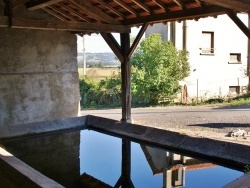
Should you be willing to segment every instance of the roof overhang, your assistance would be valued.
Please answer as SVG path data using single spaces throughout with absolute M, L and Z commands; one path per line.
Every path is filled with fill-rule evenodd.
M 67 30 L 82 34 L 101 33 L 108 33 L 112 32 L 119 33 L 125 33 L 130 32 L 130 28 L 134 26 L 138 27 L 144 24 L 165 23 L 172 21 L 180 21 L 190 19 L 198 20 L 200 18 L 211 16 L 215 17 L 218 15 L 227 13 L 228 11 L 239 12 L 250 12 L 250 2 L 247 0 L 155 0 L 149 1 L 133 0 L 0 0 L 0 13 L 2 6 L 4 14 L 0 16 L 0 27 L 24 28 L 33 29 L 56 30 Z M 29 15 L 36 14 L 47 14 L 51 17 L 44 19 L 39 19 Z M 16 12 L 18 12 L 18 16 L 16 16 Z

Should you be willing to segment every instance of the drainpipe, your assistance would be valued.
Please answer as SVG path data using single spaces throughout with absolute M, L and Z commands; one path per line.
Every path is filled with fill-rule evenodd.
M 187 51 L 187 21 L 185 21 L 187 20 L 183 21 L 183 40 L 182 43 L 183 41 L 182 48 L 183 50 Z
M 175 46 L 176 40 L 175 42 L 176 32 L 176 26 L 175 22 L 171 22 L 170 25 L 170 39 L 174 46 Z
M 182 40 L 182 49 L 183 51 L 187 51 L 187 22 L 185 19 L 183 22 L 183 30 L 182 35 L 183 33 Z M 185 90 L 185 96 L 182 96 L 181 101 L 185 103 L 187 103 L 187 95 L 186 97 L 187 93 L 186 92 L 187 90 L 185 86 L 186 86 L 186 83 L 182 89 L 182 94 Z
M 83 46 L 83 75 L 85 79 L 86 73 L 86 57 L 85 44 L 85 37 L 83 34 L 82 38 Z

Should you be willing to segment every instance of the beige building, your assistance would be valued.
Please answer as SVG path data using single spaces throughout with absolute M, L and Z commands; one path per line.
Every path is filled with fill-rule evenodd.
M 170 23 L 165 25 L 161 25 L 162 31 L 159 30 L 159 26 L 154 26 L 150 27 L 146 32 L 146 36 L 155 31 L 163 35 L 163 40 L 165 39 L 173 41 L 177 49 L 185 49 L 189 52 L 190 76 L 179 83 L 183 89 L 182 93 L 177 97 L 183 102 L 190 102 L 198 100 L 203 101 L 212 98 L 224 98 L 237 95 L 246 92 L 249 78 L 247 77 L 246 73 L 248 61 L 248 40 L 246 36 L 230 18 L 226 15 L 221 15 L 215 18 L 213 17 L 204 18 L 197 20 L 190 20 L 183 22 Z M 238 16 L 247 27 L 249 22 L 248 14 L 238 14 Z M 154 27 L 158 28 L 154 31 Z

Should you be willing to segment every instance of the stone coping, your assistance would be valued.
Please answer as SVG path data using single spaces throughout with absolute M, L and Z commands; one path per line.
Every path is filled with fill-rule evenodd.
M 4 168 L 4 174 L 7 175 L 12 176 L 10 181 L 18 187 L 18 185 L 22 185 L 22 187 L 39 187 L 44 188 L 51 187 L 56 188 L 60 188 L 64 187 L 53 180 L 45 176 L 39 172 L 29 166 L 2 148 L 0 146 L 0 160 L 1 168 Z
M 87 116 L 83 116 L 79 117 L 75 117 L 62 119 L 58 120 L 46 121 L 23 124 L 15 125 L 4 126 L 0 127 L 0 139 L 8 138 L 12 137 L 21 136 L 32 134 L 43 133 L 54 131 L 69 129 L 76 128 L 80 128 L 84 129 L 85 125 L 86 127 L 86 122 Z
M 116 136 L 123 138 L 129 139 L 136 142 L 141 142 L 153 146 L 164 148 L 167 150 L 175 152 L 184 155 L 213 162 L 218 164 L 224 166 L 238 170 L 243 171 L 246 166 L 250 164 L 250 146 L 229 142 L 217 140 L 201 137 L 197 137 L 170 131 L 149 127 L 128 123 L 118 121 L 100 117 L 94 116 L 89 116 L 87 122 L 87 128 L 93 130 L 111 135 Z

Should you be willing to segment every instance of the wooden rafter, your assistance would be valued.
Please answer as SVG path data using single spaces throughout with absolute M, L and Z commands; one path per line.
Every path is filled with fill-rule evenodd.
M 85 17 L 81 14 L 73 9 L 69 6 L 64 5 L 63 3 L 60 3 L 58 4 L 66 10 L 78 17 L 78 18 L 83 20 L 87 22 L 91 22 L 90 19 L 89 19 Z
M 168 7 L 161 1 L 159 0 L 154 0 L 152 1 L 156 3 L 154 4 L 156 4 L 160 7 L 165 10 L 165 12 L 169 11 Z
M 123 8 L 127 10 L 129 12 L 135 16 L 138 16 L 136 11 L 129 6 L 124 3 L 123 1 L 119 0 L 114 0 L 114 2 L 115 2 Z
M 224 7 L 235 10 L 244 12 L 248 12 L 250 9 L 250 1 L 246 0 L 248 1 L 242 0 L 202 0 L 202 1 L 216 5 Z
M 51 9 L 45 8 L 43 8 L 41 9 L 48 13 L 52 15 L 62 21 L 66 21 L 66 20 L 63 16 L 59 15 L 53 11 L 49 10 Z
M 23 5 L 29 1 L 30 0 L 15 0 L 13 3 L 13 9 L 15 9 Z
M 115 14 L 123 18 L 124 20 L 125 18 L 125 16 L 117 10 L 111 6 L 107 3 L 106 3 L 103 1 L 99 1 L 97 2 L 104 6 Z
M 49 6 L 57 3 L 63 0 L 38 0 L 36 1 L 29 1 L 26 6 L 27 6 L 27 9 L 30 10 L 35 10 Z
M 95 19 L 101 22 L 116 24 L 120 24 L 119 21 L 116 20 L 105 13 L 99 9 L 95 6 L 92 5 L 89 1 L 73 0 L 69 0 L 69 2 L 73 4 L 79 8 L 87 14 L 91 16 Z
M 52 30 L 56 30 L 75 31 L 92 32 L 97 33 L 101 32 L 108 33 L 114 32 L 115 33 L 129 33 L 130 29 L 122 25 L 99 24 L 95 23 L 77 22 L 64 21 L 54 20 L 37 20 L 21 18 L 13 17 L 12 20 L 12 28 L 22 28 L 31 29 Z M 1 16 L 0 19 L 0 27 L 7 27 L 9 26 L 8 21 L 8 17 L 6 16 Z
M 144 4 L 146 3 L 142 3 L 142 2 L 138 0 L 134 0 L 135 5 L 136 4 L 147 12 L 150 13 L 152 13 L 152 11 L 149 7 Z
M 54 10 L 54 12 L 58 13 L 58 14 L 63 16 L 64 17 L 68 18 L 69 20 L 77 22 L 78 20 L 74 17 L 69 14 L 68 14 L 55 6 L 51 5 L 52 6 L 46 6 L 49 8 L 53 10 Z
M 204 2 L 199 0 L 195 0 L 195 2 L 197 2 L 200 6 L 204 6 Z
M 188 10 L 183 11 L 183 10 L 173 12 L 169 12 L 158 14 L 148 16 L 140 17 L 136 18 L 132 20 L 125 20 L 123 24 L 130 26 L 133 25 L 137 25 L 142 24 L 146 22 L 152 23 L 159 22 L 165 22 L 182 20 L 189 19 L 193 19 L 197 17 L 199 18 L 202 17 L 210 16 L 216 14 L 216 15 L 221 14 L 225 14 L 228 9 L 222 7 L 216 6 L 210 6 L 208 7 L 203 7 L 195 8 Z
M 186 9 L 186 7 L 184 3 L 180 0 L 173 0 L 175 3 L 183 9 Z

